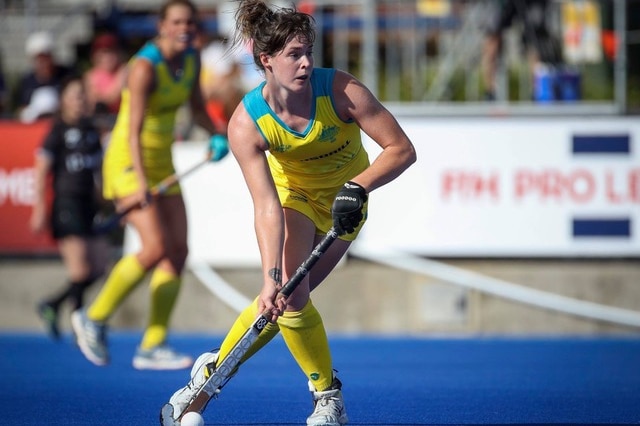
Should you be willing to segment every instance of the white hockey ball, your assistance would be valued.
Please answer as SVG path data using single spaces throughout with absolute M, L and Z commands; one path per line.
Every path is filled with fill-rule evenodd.
M 180 421 L 181 426 L 204 426 L 204 421 L 203 416 L 196 412 L 188 412 L 182 417 L 181 422 Z

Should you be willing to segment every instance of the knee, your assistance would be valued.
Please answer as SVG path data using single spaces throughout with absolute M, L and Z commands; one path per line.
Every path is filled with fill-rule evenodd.
M 322 323 L 322 318 L 317 310 L 310 300 L 308 300 L 307 304 L 301 309 L 293 311 L 287 311 L 278 319 L 278 323 L 281 329 L 301 329 L 310 328 Z
M 108 257 L 106 254 L 103 256 L 99 256 L 95 261 L 94 259 L 91 263 L 89 274 L 91 278 L 96 279 L 102 276 L 107 272 L 108 262 Z
M 146 268 L 150 268 L 158 264 L 166 255 L 167 250 L 164 244 L 160 240 L 156 243 L 144 245 L 141 250 L 139 254 L 139 258 L 141 262 Z
M 106 272 L 106 264 L 104 265 L 94 265 L 91 270 L 87 277 L 88 280 L 94 281 L 98 279 L 103 276 Z
M 168 254 L 168 257 L 175 263 L 181 265 L 185 263 L 189 253 L 189 250 L 187 245 L 185 241 L 185 243 L 177 244 L 172 245 Z
M 308 287 L 303 282 L 289 297 L 287 300 L 287 311 L 300 311 L 304 309 L 310 302 L 310 291 Z
M 165 254 L 164 261 L 168 261 L 173 269 L 178 272 L 182 271 L 187 259 L 188 253 L 188 248 L 186 244 L 175 243 L 167 247 Z

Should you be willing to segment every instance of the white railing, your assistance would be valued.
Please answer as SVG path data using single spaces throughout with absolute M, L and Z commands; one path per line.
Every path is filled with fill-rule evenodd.
M 430 3 L 432 8 L 424 8 L 422 0 L 315 0 L 308 2 L 317 23 L 318 35 L 315 48 L 317 65 L 344 69 L 359 77 L 382 101 L 412 105 L 430 105 L 454 114 L 457 106 L 466 105 L 464 113 L 492 114 L 497 104 L 482 100 L 483 86 L 480 76 L 480 58 L 483 36 L 482 27 L 497 0 L 445 0 Z M 113 7 L 124 13 L 120 21 L 124 37 L 132 29 L 149 32 L 136 35 L 152 36 L 155 29 L 148 19 L 141 25 L 124 27 L 136 17 L 125 13 L 146 11 L 152 16 L 157 10 L 158 4 L 149 0 L 51 0 L 45 1 L 25 0 L 20 8 L 6 2 L 0 3 L 2 14 L 1 26 L 4 34 L 10 34 L 22 43 L 28 32 L 38 29 L 44 17 L 68 8 L 81 6 L 103 12 Z M 604 109 L 614 114 L 624 113 L 627 102 L 626 45 L 627 41 L 626 16 L 626 0 L 608 0 L 613 7 L 613 23 L 619 46 L 610 78 L 596 83 L 606 88 L 603 96 L 585 97 L 573 103 L 561 103 L 560 110 L 567 114 L 584 114 L 585 110 L 600 115 Z M 505 60 L 498 81 L 516 81 L 510 86 L 504 82 L 498 92 L 498 105 L 508 113 L 519 114 L 535 113 L 539 109 L 530 96 L 531 73 L 517 51 L 518 27 L 509 32 Z M 204 16 L 212 23 L 208 28 L 218 29 L 219 10 L 229 9 L 228 0 L 195 0 Z M 6 59 L 23 52 L 22 45 L 0 41 Z M 588 68 L 575 64 L 582 71 L 583 84 L 594 87 Z M 556 12 L 565 4 L 575 0 L 552 0 Z M 23 36 L 15 28 L 15 19 L 22 20 Z M 563 29 L 555 17 L 553 29 Z M 273 1 L 287 7 L 292 1 Z M 602 69 L 612 65 L 602 63 L 594 65 Z M 5 61 L 5 68 L 15 66 Z M 60 30 L 61 26 L 58 22 L 55 29 Z M 63 44 L 73 40 L 63 39 Z

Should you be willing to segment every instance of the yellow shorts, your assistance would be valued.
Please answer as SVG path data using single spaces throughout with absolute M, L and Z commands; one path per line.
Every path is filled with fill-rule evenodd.
M 139 190 L 140 186 L 132 165 L 129 161 L 121 161 L 115 156 L 106 155 L 104 161 L 102 170 L 103 174 L 103 195 L 105 199 L 116 199 L 125 197 L 133 194 Z M 148 165 L 146 160 L 144 165 L 148 188 L 150 189 L 161 181 L 176 172 L 170 159 L 154 166 Z M 167 189 L 163 195 L 169 195 L 182 193 L 179 182 Z
M 320 235 L 326 234 L 333 225 L 331 211 L 331 207 L 336 194 L 341 187 L 337 188 L 322 190 L 314 190 L 313 195 L 294 189 L 277 186 L 278 194 L 283 207 L 292 209 L 301 213 L 308 217 L 316 225 L 316 232 Z M 338 238 L 347 241 L 354 241 L 367 219 L 368 201 L 363 208 L 363 219 L 359 225 L 353 233 L 343 235 Z

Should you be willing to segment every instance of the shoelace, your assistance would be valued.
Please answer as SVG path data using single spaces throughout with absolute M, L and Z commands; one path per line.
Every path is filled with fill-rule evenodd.
M 100 343 L 103 343 L 104 335 L 104 327 L 99 326 L 92 322 L 87 320 L 85 324 L 85 330 L 88 342 L 93 346 L 95 346 Z
M 207 379 L 206 375 L 202 370 L 206 370 L 209 364 L 205 363 L 198 369 L 198 372 L 192 377 L 190 379 L 186 386 L 181 390 L 177 399 L 170 401 L 174 407 L 174 420 L 177 420 L 178 418 L 187 407 L 194 395 L 202 386 Z
M 326 396 L 317 401 L 315 413 L 317 415 L 322 415 L 331 418 L 336 419 L 340 417 L 340 413 L 342 410 L 340 402 L 340 398 L 332 396 Z M 331 402 L 336 402 L 332 404 Z
M 169 359 L 176 358 L 177 356 L 176 352 L 171 348 L 167 347 L 159 347 L 153 351 L 152 356 L 153 358 L 162 359 Z
M 186 387 L 193 392 L 198 391 L 206 382 L 215 368 L 215 363 L 210 362 L 204 364 L 199 368 L 197 373 L 193 376 L 191 378 Z M 214 396 L 216 398 L 222 389 L 216 389 Z

